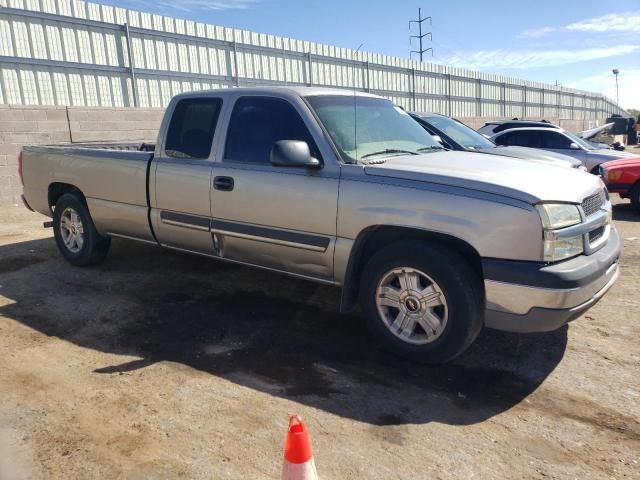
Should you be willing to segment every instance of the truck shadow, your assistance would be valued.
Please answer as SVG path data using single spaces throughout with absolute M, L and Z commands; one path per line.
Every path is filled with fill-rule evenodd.
M 516 405 L 537 389 L 562 359 L 567 345 L 567 328 L 545 334 L 517 335 L 484 330 L 472 348 L 449 366 L 423 366 L 404 361 L 382 351 L 368 335 L 360 317 L 338 314 L 338 290 L 266 272 L 122 241 L 115 241 L 107 261 L 99 267 L 79 269 L 67 264 L 58 255 L 52 240 L 47 239 L 0 246 L 0 294 L 13 302 L 0 308 L 0 314 L 38 331 L 97 351 L 139 357 L 133 361 L 100 367 L 90 374 L 110 375 L 135 370 L 163 361 L 178 362 L 274 396 L 285 397 L 338 415 L 377 425 L 435 422 L 463 425 L 481 422 Z

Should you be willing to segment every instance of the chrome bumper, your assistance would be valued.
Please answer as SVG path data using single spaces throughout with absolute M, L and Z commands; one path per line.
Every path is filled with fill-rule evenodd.
M 516 332 L 537 332 L 554 330 L 574 319 L 599 301 L 613 285 L 619 276 L 619 264 L 620 246 L 618 234 L 612 228 L 612 234 L 607 245 L 593 255 L 578 259 L 565 267 L 561 264 L 556 266 L 541 268 L 538 274 L 530 274 L 533 285 L 514 283 L 492 279 L 485 279 L 486 304 L 485 325 L 490 328 Z M 552 288 L 548 288 L 540 284 L 551 280 L 557 285 Z M 562 289 L 563 282 L 571 287 Z M 596 264 L 598 271 L 593 271 Z M 589 282 L 583 281 L 589 277 Z

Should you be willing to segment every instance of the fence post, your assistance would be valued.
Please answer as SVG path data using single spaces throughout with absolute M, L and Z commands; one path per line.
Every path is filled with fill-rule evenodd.
M 283 41 L 282 50 L 283 72 L 283 80 L 285 85 L 289 84 L 288 83 L 287 78 L 287 68 L 286 61 L 287 57 L 286 54 L 286 50 L 284 46 L 284 42 Z
M 524 120 L 527 116 L 527 89 L 526 85 L 523 85 L 523 98 L 522 107 L 523 109 L 522 113 L 522 117 Z
M 128 23 L 124 22 L 124 27 L 126 39 L 127 50 L 129 65 L 130 74 L 132 83 L 132 91 L 134 103 L 134 107 L 139 107 L 139 102 L 135 72 L 134 60 L 131 42 L 131 38 Z
M 502 81 L 501 88 L 501 92 L 502 112 L 502 116 L 506 118 L 506 83 Z
M 238 65 L 238 60 L 237 43 L 235 39 L 235 30 L 234 32 L 233 51 L 234 69 L 235 83 L 236 87 L 240 87 L 240 81 Z
M 478 117 L 482 117 L 482 82 L 480 78 L 477 79 L 476 90 L 476 97 L 477 103 L 476 114 Z
M 575 118 L 575 98 L 573 93 L 570 93 L 571 103 L 571 119 L 574 120 Z
M 452 105 L 451 84 L 451 74 L 447 72 L 447 89 L 448 109 L 448 116 L 452 116 Z
M 369 60 L 367 60 L 365 64 L 366 84 L 366 92 L 370 92 L 370 69 Z

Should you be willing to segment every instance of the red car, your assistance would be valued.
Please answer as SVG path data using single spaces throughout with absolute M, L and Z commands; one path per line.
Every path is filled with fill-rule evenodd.
M 621 198 L 630 198 L 633 205 L 636 209 L 640 211 L 640 157 L 636 158 L 632 158 L 615 160 L 604 163 L 600 165 L 600 173 L 610 193 L 618 193 Z

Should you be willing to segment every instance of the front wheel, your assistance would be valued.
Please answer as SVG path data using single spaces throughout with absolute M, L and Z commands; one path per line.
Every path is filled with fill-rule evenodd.
M 360 302 L 371 333 L 390 351 L 420 363 L 444 363 L 456 357 L 469 347 L 481 330 L 483 323 L 483 298 L 481 280 L 462 256 L 440 244 L 414 241 L 405 241 L 391 245 L 374 254 L 364 269 L 360 293 Z
M 87 207 L 79 196 L 72 194 L 64 194 L 57 201 L 54 209 L 53 220 L 54 234 L 57 246 L 66 260 L 77 266 L 85 266 L 101 262 L 105 258 L 110 246 L 110 238 L 101 236 L 96 230 Z

